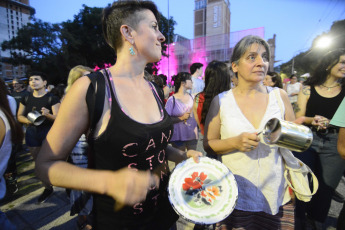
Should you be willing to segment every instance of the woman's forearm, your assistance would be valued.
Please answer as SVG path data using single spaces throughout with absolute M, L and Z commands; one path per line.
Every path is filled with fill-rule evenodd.
M 238 137 L 234 137 L 230 138 L 221 140 L 220 139 L 210 140 L 205 140 L 204 143 L 204 147 L 206 152 L 210 151 L 210 152 L 218 154 L 223 154 L 231 152 L 237 150 L 237 148 L 235 144 L 236 142 L 236 140 L 234 140 Z
M 186 159 L 187 159 L 187 157 L 186 152 L 184 152 L 171 146 L 172 145 L 168 145 L 166 149 L 166 151 L 167 159 L 176 163 L 178 163 Z
M 31 123 L 25 116 L 21 115 L 19 115 L 18 118 L 17 118 L 20 123 L 27 124 L 31 124 Z
M 110 171 L 106 171 L 86 169 L 78 167 L 64 161 L 59 161 L 43 162 L 38 160 L 36 165 L 36 173 L 39 178 L 44 182 L 51 184 L 55 186 L 63 187 L 78 190 L 82 190 L 102 194 L 106 194 L 106 187 L 105 180 L 109 177 Z

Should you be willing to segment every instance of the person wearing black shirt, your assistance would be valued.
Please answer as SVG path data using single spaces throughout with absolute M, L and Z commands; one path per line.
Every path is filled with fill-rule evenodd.
M 42 73 L 32 73 L 29 79 L 29 84 L 33 91 L 29 96 L 22 98 L 18 109 L 17 116 L 18 121 L 28 126 L 26 130 L 25 140 L 28 147 L 32 156 L 35 160 L 43 142 L 57 115 L 60 104 L 60 102 L 58 98 L 46 92 L 45 87 L 47 83 L 45 75 Z M 28 113 L 33 111 L 37 111 L 46 117 L 45 121 L 39 126 L 35 126 L 27 117 Z M 53 193 L 53 189 L 51 185 L 45 184 L 45 190 L 38 199 L 38 203 L 42 203 Z
M 49 132 L 36 161 L 36 174 L 44 181 L 56 186 L 87 191 L 94 193 L 94 221 L 93 228 L 98 229 L 157 229 L 162 230 L 169 229 L 178 218 L 168 200 L 166 187 L 169 179 L 169 168 L 166 160 L 178 162 L 192 156 L 196 162 L 202 153 L 192 150 L 185 152 L 171 147 L 168 143 L 173 133 L 173 126 L 171 118 L 164 109 L 163 103 L 156 92 L 154 85 L 144 79 L 144 70 L 146 65 L 160 60 L 162 50 L 161 46 L 165 39 L 158 27 L 158 11 L 154 3 L 150 1 L 117 1 L 104 9 L 102 22 L 105 39 L 116 52 L 117 58 L 115 65 L 102 71 L 104 77 L 107 84 L 102 115 L 93 131 L 93 136 L 88 138 L 93 140 L 92 153 L 94 168 L 90 169 L 80 168 L 65 161 L 82 134 L 87 132 L 89 125 L 89 112 L 86 101 L 87 92 L 92 86 L 88 77 L 81 77 L 74 83 L 62 102 L 61 109 L 53 126 Z
M 22 100 L 28 95 L 29 95 L 29 93 L 24 86 L 24 85 L 23 81 L 18 79 L 14 79 L 12 83 L 13 85 L 13 90 L 11 94 L 12 97 L 14 97 L 17 103 L 17 110 L 18 112 L 19 105 Z

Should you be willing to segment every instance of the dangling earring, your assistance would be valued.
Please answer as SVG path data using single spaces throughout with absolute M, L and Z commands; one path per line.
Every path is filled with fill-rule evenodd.
M 135 54 L 135 52 L 132 46 L 131 48 L 130 46 L 129 51 L 132 56 L 136 55 Z

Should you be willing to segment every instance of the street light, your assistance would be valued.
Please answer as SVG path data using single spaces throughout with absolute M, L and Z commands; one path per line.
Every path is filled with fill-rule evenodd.
M 332 39 L 328 36 L 322 36 L 316 43 L 315 47 L 318 48 L 323 48 L 321 49 L 329 47 L 332 41 Z
M 312 47 L 305 56 L 311 53 L 313 50 L 318 49 L 324 49 L 330 46 L 332 42 L 333 39 L 330 36 L 324 35 L 320 37 L 319 37 L 315 44 L 314 48 Z M 295 74 L 294 65 L 294 61 L 295 55 L 292 60 L 292 63 L 291 74 Z M 296 53 L 303 50 L 304 49 L 302 49 L 295 52 Z

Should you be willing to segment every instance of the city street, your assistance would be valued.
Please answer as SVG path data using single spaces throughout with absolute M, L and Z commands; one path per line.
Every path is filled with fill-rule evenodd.
M 23 151 L 17 156 L 18 176 L 18 183 L 19 191 L 12 197 L 7 197 L 1 201 L 1 211 L 5 212 L 12 223 L 16 225 L 18 230 L 45 230 L 52 229 L 57 230 L 74 229 L 78 229 L 76 223 L 76 216 L 70 216 L 69 212 L 70 208 L 69 201 L 64 188 L 54 187 L 54 193 L 44 204 L 36 204 L 36 200 L 43 190 L 42 183 L 34 176 L 34 164 L 29 153 Z M 324 228 L 326 230 L 335 230 L 337 218 L 343 205 L 332 200 L 332 204 L 330 212 Z M 177 224 L 177 230 L 188 229 L 192 229 L 194 225 L 185 221 L 180 218 Z M 345 179 L 343 177 L 337 189 L 338 193 L 345 194 Z

